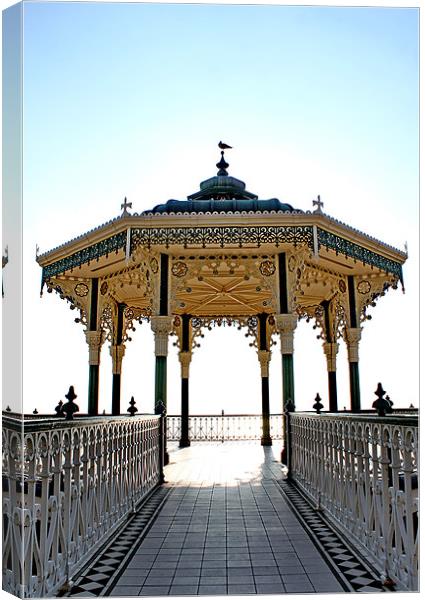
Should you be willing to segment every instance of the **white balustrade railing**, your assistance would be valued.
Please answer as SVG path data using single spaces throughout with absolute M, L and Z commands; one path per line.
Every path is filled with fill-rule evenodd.
M 418 590 L 418 476 L 417 462 L 418 444 L 418 417 L 396 415 L 383 417 L 361 415 L 290 413 L 291 477 L 324 512 L 381 570 L 384 577 L 409 590 Z
M 262 435 L 262 415 L 253 415 L 220 414 L 216 415 L 189 415 L 189 439 L 192 441 L 227 441 L 250 440 L 259 440 Z M 170 441 L 179 441 L 181 436 L 181 417 L 178 415 L 167 415 L 167 439 Z M 283 439 L 283 416 L 279 414 L 270 415 L 270 434 L 273 439 Z
M 143 498 L 156 486 L 160 479 L 160 417 L 86 417 L 68 421 L 56 419 L 21 421 L 3 415 L 3 589 L 19 597 L 42 597 L 54 595 L 93 554 Z

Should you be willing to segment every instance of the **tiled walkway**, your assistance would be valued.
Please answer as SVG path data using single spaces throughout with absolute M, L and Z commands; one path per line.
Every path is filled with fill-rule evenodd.
M 171 491 L 152 526 L 110 592 L 112 596 L 200 595 L 310 593 L 342 592 L 347 590 L 330 568 L 294 513 L 276 481 L 282 479 L 282 466 L 278 461 L 278 447 L 263 448 L 257 443 L 236 442 L 223 444 L 197 443 L 190 448 L 170 451 L 170 465 L 166 467 L 165 476 Z

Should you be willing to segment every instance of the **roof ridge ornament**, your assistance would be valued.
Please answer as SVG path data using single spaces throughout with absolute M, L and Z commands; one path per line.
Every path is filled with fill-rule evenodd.
M 132 208 L 132 202 L 127 202 L 127 198 L 125 196 L 124 201 L 124 202 L 125 203 L 121 204 L 121 209 L 123 209 L 123 211 L 121 215 L 121 217 L 130 216 L 132 215 L 127 211 L 127 208 Z
M 312 201 L 313 206 L 317 206 L 316 211 L 315 209 L 314 214 L 323 214 L 322 208 L 324 205 L 320 198 L 320 194 L 319 196 L 318 194 L 317 199 Z

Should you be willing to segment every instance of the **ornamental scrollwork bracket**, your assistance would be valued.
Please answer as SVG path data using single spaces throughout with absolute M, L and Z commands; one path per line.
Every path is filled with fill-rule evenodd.
M 357 317 L 360 324 L 372 319 L 372 315 L 368 314 L 368 309 L 375 307 L 378 300 L 385 295 L 390 288 L 394 289 L 398 289 L 399 276 L 388 274 L 365 277 L 367 276 L 358 276 L 354 278 L 355 284 L 355 289 Z
M 85 327 L 87 327 L 87 318 L 89 307 L 90 280 L 85 280 L 80 278 L 75 280 L 67 279 L 49 279 L 46 281 L 47 293 L 57 293 L 61 299 L 65 300 L 69 305 L 70 310 L 78 309 L 80 314 L 73 320 L 77 323 L 81 323 Z

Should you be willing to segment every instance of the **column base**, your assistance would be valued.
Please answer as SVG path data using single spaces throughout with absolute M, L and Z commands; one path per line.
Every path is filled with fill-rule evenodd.
M 180 439 L 179 444 L 179 448 L 181 448 L 190 447 L 191 443 L 189 439 Z
M 272 438 L 268 436 L 264 437 L 264 435 L 261 439 L 261 445 L 264 446 L 272 446 Z
M 169 454 L 166 450 L 164 453 L 164 466 L 168 465 L 169 463 Z

